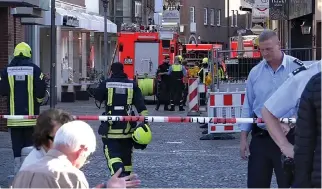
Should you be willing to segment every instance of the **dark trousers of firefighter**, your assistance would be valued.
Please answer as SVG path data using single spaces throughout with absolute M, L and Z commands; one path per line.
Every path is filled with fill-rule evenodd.
M 171 95 L 170 104 L 171 108 L 174 108 L 175 105 L 179 105 L 179 107 L 183 107 L 183 94 L 184 82 L 183 84 L 182 80 L 172 80 L 171 87 Z
M 258 135 L 254 134 L 252 137 L 249 148 L 250 150 L 250 154 L 248 162 L 248 180 L 247 184 L 248 188 L 270 188 L 273 170 L 275 172 L 277 183 L 279 188 L 288 188 L 290 187 L 286 179 L 282 165 L 281 156 L 281 152 L 279 148 L 268 134 L 264 135 Z
M 12 143 L 12 148 L 14 156 L 14 158 L 19 157 L 21 157 L 21 150 L 25 147 L 33 146 L 33 141 L 32 137 L 34 129 L 34 127 L 21 127 L 17 128 L 10 128 L 10 131 Z
M 163 104 L 164 104 L 164 109 L 167 110 L 168 108 L 170 98 L 169 97 L 170 95 L 169 94 L 170 86 L 169 88 L 169 83 L 165 81 L 160 81 L 158 85 L 158 93 L 157 97 L 158 96 L 156 109 L 159 109 L 160 105 Z
M 121 168 L 123 169 L 121 176 L 122 177 L 130 175 L 132 171 L 132 158 L 133 146 L 133 142 L 132 138 L 126 139 L 110 139 L 102 138 L 102 139 L 104 146 L 104 154 L 107 161 L 108 167 L 110 171 L 110 174 L 113 175 Z

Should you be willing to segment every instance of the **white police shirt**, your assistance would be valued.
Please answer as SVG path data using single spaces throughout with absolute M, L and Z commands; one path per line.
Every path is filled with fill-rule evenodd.
M 284 118 L 285 114 L 297 116 L 297 111 L 300 99 L 303 91 L 308 82 L 311 78 L 313 76 L 320 72 L 321 72 L 321 61 L 317 61 L 319 62 L 314 62 L 309 65 L 305 65 L 297 69 L 290 73 L 288 78 L 278 89 L 263 105 L 277 118 Z

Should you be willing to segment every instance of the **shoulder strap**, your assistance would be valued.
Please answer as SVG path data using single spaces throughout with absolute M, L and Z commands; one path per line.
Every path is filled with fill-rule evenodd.
M 304 66 L 304 64 L 301 60 L 297 59 L 296 58 L 293 62 L 299 65 L 300 66 Z
M 306 66 L 302 65 L 304 66 L 302 66 L 296 69 L 291 73 L 294 75 L 295 75 L 301 72 L 302 71 L 307 70 Z

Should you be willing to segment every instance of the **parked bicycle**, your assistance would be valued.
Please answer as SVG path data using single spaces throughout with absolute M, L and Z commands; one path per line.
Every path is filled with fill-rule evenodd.
M 87 90 L 87 92 L 89 96 L 90 97 L 95 99 L 95 91 L 98 87 L 104 80 L 104 78 L 102 75 L 98 80 L 98 81 L 90 85 L 88 85 Z M 95 102 L 96 107 L 100 109 L 102 105 L 103 104 L 98 101 L 96 99 Z

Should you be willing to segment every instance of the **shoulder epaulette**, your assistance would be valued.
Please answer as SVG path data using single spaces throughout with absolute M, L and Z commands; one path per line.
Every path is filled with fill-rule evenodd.
M 297 59 L 296 58 L 293 62 L 299 65 L 300 66 L 304 66 L 304 64 L 301 60 Z
M 292 74 L 295 75 L 299 73 L 304 70 L 307 70 L 306 66 L 302 66 L 298 68 L 293 71 Z

